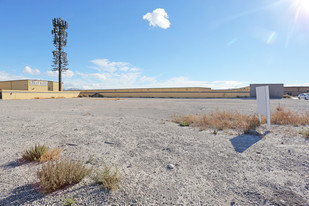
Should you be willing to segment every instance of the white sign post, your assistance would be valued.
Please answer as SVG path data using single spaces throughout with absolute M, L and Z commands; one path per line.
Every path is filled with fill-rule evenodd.
M 256 92 L 257 100 L 258 110 L 259 120 L 261 123 L 261 115 L 263 115 L 267 117 L 267 129 L 270 130 L 270 124 L 271 126 L 270 117 L 270 108 L 269 91 L 269 87 L 267 86 L 262 86 L 260 87 L 256 87 Z

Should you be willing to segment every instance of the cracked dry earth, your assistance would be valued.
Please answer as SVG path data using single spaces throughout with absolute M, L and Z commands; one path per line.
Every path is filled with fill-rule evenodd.
M 77 98 L 75 99 L 51 99 L 8 101 L 0 101 L 0 205 L 63 205 L 66 198 L 71 198 L 79 205 L 276 205 L 309 205 L 309 143 L 298 133 L 305 127 L 281 126 L 272 126 L 271 132 L 264 137 L 240 134 L 236 131 L 219 131 L 216 136 L 212 130 L 201 131 L 190 127 L 180 127 L 171 121 L 174 115 L 209 113 L 219 108 L 226 111 L 237 111 L 252 114 L 256 112 L 256 101 L 251 99 L 121 99 Z M 24 150 L 32 147 L 37 142 L 48 146 L 61 148 L 63 156 L 69 159 L 82 161 L 95 170 L 103 166 L 103 162 L 118 167 L 124 177 L 117 192 L 109 193 L 93 182 L 89 176 L 77 184 L 47 195 L 42 194 L 33 187 L 38 183 L 36 172 L 42 165 L 38 163 L 17 164 Z M 309 112 L 309 101 L 302 101 L 288 99 L 270 100 L 273 110 L 278 104 L 295 112 Z M 260 132 L 266 132 L 265 126 L 260 126 Z M 90 157 L 94 157 L 92 163 L 86 163 Z M 166 168 L 170 164 L 175 165 L 173 169 Z

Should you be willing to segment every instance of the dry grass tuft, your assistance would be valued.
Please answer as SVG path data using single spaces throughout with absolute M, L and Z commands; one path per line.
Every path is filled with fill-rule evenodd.
M 302 129 L 301 134 L 307 139 L 309 139 L 309 128 L 307 128 L 303 130 Z
M 79 182 L 92 171 L 88 169 L 80 162 L 76 162 L 68 160 L 58 160 L 54 162 L 49 162 L 46 164 L 42 166 L 42 168 L 37 171 L 37 174 L 40 181 L 40 185 L 43 189 L 45 194 L 46 193 L 50 193 L 54 191 L 65 187 L 69 185 L 75 184 Z
M 293 97 L 287 94 L 286 94 L 282 96 L 284 97 L 282 98 L 286 98 L 291 99 Z
M 205 130 L 207 128 L 211 128 L 219 130 L 230 129 L 234 129 L 242 131 L 245 133 L 249 133 L 250 131 L 255 129 L 261 125 L 258 119 L 257 115 L 252 115 L 242 114 L 238 112 L 231 113 L 223 111 L 218 110 L 215 112 L 210 114 L 200 115 L 188 115 L 175 117 L 172 121 L 181 125 L 186 123 L 186 126 L 190 125 L 195 127 L 199 127 L 201 130 Z M 298 114 L 291 111 L 283 108 L 279 105 L 276 109 L 271 115 L 271 123 L 279 125 L 292 125 L 296 126 L 303 125 L 309 125 L 309 113 L 305 114 Z M 264 116 L 262 119 L 262 123 L 266 123 L 266 119 Z
M 42 162 L 46 162 L 50 160 L 58 160 L 60 157 L 61 150 L 57 148 L 53 148 L 53 149 L 48 150 L 40 157 L 39 161 Z
M 202 130 L 204 130 L 207 128 L 211 128 L 219 130 L 228 129 L 235 129 L 240 130 L 246 133 L 251 129 L 256 129 L 260 124 L 257 116 L 255 115 L 247 115 L 241 114 L 238 112 L 230 113 L 223 111 L 218 110 L 214 113 L 212 113 L 208 115 L 188 115 L 184 116 L 176 117 L 173 121 L 179 124 L 186 122 L 193 126 L 198 127 Z
M 83 97 L 89 97 L 89 94 L 79 94 L 78 97 L 82 98 Z
M 46 145 L 35 144 L 35 146 L 34 147 L 30 149 L 25 151 L 22 155 L 23 159 L 25 159 L 27 161 L 40 161 L 40 159 L 44 154 L 47 150 L 48 152 L 48 147 L 44 146 Z
M 309 113 L 305 114 L 301 114 L 293 113 L 292 111 L 285 109 L 279 105 L 280 106 L 277 106 L 275 111 L 271 114 L 271 122 L 272 124 L 283 125 L 292 125 L 296 126 L 303 125 L 308 125 L 309 123 Z
M 116 168 L 112 171 L 111 167 L 104 165 L 104 166 L 103 170 L 97 172 L 96 177 L 93 179 L 97 182 L 96 183 L 100 184 L 106 189 L 109 191 L 114 191 L 118 189 L 120 181 L 121 181 L 122 177 L 122 176 L 118 169 Z
M 55 160 L 59 159 L 61 151 L 61 150 L 57 148 L 49 149 L 47 146 L 43 145 L 37 144 L 32 148 L 30 149 L 25 151 L 22 156 L 24 160 L 32 162 L 32 161 L 45 162 L 49 161 L 50 160 Z

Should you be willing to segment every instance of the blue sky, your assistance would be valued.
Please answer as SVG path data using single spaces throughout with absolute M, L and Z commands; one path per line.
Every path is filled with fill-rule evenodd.
M 251 83 L 283 83 L 287 85 L 309 85 L 308 71 L 309 65 L 309 0 L 196 0 L 192 1 L 184 0 L 87 0 L 0 0 L 0 81 L 25 78 L 30 79 L 58 80 L 56 73 L 51 71 L 53 45 L 51 32 L 52 28 L 52 18 L 60 17 L 68 22 L 68 43 L 65 50 L 68 54 L 69 71 L 64 74 L 64 88 L 93 89 L 118 88 L 169 87 L 196 87 L 229 88 L 246 86 Z

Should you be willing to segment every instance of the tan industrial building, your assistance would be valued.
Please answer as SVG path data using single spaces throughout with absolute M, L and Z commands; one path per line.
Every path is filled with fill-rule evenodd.
M 76 91 L 57 91 L 59 90 L 59 86 L 58 82 L 49 81 L 41 80 L 35 80 L 25 79 L 25 80 L 3 81 L 0 82 L 0 99 L 6 100 L 23 99 L 30 99 L 53 98 L 70 98 L 77 97 L 80 93 Z
M 0 90 L 17 90 L 36 91 L 40 92 L 51 91 L 58 91 L 59 89 L 58 82 L 49 81 L 41 80 L 32 80 L 26 79 L 24 80 L 5 81 L 1 81 L 0 84 Z

